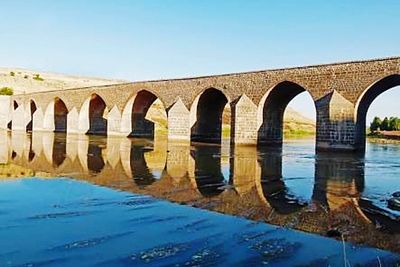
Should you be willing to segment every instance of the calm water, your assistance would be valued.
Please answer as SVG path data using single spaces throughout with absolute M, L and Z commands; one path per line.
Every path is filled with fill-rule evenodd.
M 80 136 L 71 136 L 35 133 L 31 135 L 1 133 L 0 154 L 0 173 L 2 177 L 0 184 L 0 266 L 66 266 L 89 265 L 119 266 L 145 264 L 151 266 L 175 265 L 188 266 L 266 264 L 288 266 L 343 266 L 346 260 L 352 265 L 392 266 L 399 260 L 400 246 L 400 212 L 387 207 L 387 201 L 393 192 L 400 191 L 400 145 L 368 144 L 366 155 L 315 153 L 313 140 L 297 140 L 286 142 L 282 149 L 197 145 L 173 145 L 161 140 L 152 141 Z M 350 243 L 343 245 L 342 238 Z M 386 252 L 375 248 L 390 250 Z

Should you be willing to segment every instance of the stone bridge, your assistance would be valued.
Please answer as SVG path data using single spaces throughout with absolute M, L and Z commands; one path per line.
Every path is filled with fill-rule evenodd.
M 339 150 L 362 150 L 365 146 L 366 114 L 371 103 L 381 93 L 400 84 L 400 57 L 392 58 L 260 71 L 191 78 L 138 82 L 18 95 L 1 98 L 0 119 L 0 128 L 24 131 L 51 131 L 81 134 L 90 134 L 136 136 L 152 136 L 163 129 L 168 133 L 168 140 L 221 142 L 226 127 L 231 143 L 240 145 L 277 144 L 282 143 L 283 127 L 283 116 L 286 106 L 294 97 L 303 92 L 308 92 L 314 101 L 317 116 L 316 121 L 316 141 L 317 149 Z

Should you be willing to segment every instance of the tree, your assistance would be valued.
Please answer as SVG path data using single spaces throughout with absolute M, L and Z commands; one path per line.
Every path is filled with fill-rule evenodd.
M 395 131 L 396 129 L 396 122 L 397 118 L 395 117 L 390 117 L 389 120 L 389 125 L 388 130 L 391 131 Z
M 399 131 L 400 129 L 400 118 L 396 117 L 394 118 L 393 127 L 393 131 Z
M 385 117 L 381 124 L 380 130 L 387 131 L 389 130 L 389 119 L 386 117 Z
M 374 132 L 380 129 L 381 128 L 381 124 L 382 122 L 380 118 L 379 117 L 375 117 L 372 122 L 371 121 L 370 128 L 371 132 Z

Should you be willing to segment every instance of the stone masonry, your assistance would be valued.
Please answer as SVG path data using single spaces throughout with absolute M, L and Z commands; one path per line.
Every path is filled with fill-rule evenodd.
M 231 113 L 231 143 L 243 145 L 254 145 L 258 143 L 280 143 L 282 139 L 282 128 L 283 112 L 290 100 L 300 93 L 306 91 L 310 94 L 314 101 L 317 113 L 317 148 L 331 150 L 356 150 L 363 149 L 365 144 L 365 119 L 366 111 L 375 97 L 387 90 L 400 84 L 400 57 L 271 70 L 179 79 L 149 81 L 36 93 L 13 96 L 1 102 L 9 103 L 9 108 L 1 107 L 0 128 L 25 131 L 31 122 L 33 131 L 54 131 L 57 118 L 61 119 L 63 115 L 54 111 L 55 101 L 61 100 L 66 107 L 65 118 L 67 122 L 67 133 L 87 134 L 102 126 L 93 127 L 92 117 L 100 123 L 104 120 L 107 135 L 131 135 L 141 129 L 132 129 L 138 125 L 146 125 L 146 129 L 138 132 L 145 135 L 150 122 L 135 122 L 134 117 L 144 121 L 153 99 L 159 99 L 165 108 L 169 140 L 190 141 L 193 134 L 192 128 L 197 122 L 212 121 L 215 125 L 222 121 L 221 108 L 212 108 L 216 105 L 230 104 Z M 206 98 L 210 101 L 199 101 L 200 97 L 213 90 L 221 93 L 218 99 Z M 97 110 L 93 99 L 105 104 L 101 111 Z M 213 125 L 203 129 L 213 129 Z M 146 95 L 149 99 L 140 99 Z

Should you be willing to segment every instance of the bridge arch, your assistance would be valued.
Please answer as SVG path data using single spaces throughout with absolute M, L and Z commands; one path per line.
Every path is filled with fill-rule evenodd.
M 224 94 L 221 90 L 214 88 L 208 88 L 198 95 L 192 104 L 190 112 L 191 141 L 194 141 L 220 143 L 222 138 L 230 135 L 231 115 L 230 101 L 226 94 Z
M 88 134 L 105 135 L 107 134 L 107 127 L 108 109 L 106 104 L 102 97 L 95 93 L 92 93 L 91 96 L 86 99 L 81 108 L 79 114 L 79 118 L 78 123 L 80 132 Z
M 12 111 L 11 115 L 12 114 L 18 109 L 19 105 L 16 100 L 13 100 L 12 103 Z M 13 126 L 12 127 L 13 122 L 12 117 L 11 117 L 8 122 L 7 125 L 7 129 L 12 130 Z
M 57 97 L 55 97 L 48 105 L 44 114 L 43 127 L 46 130 L 57 132 L 66 132 L 67 130 L 67 121 L 68 109 L 65 103 L 61 98 Z
M 282 144 L 283 138 L 284 114 L 288 105 L 295 97 L 304 92 L 306 92 L 312 97 L 311 93 L 302 86 L 297 83 L 290 81 L 283 81 L 270 88 L 260 101 L 258 109 L 258 122 L 259 126 L 258 135 L 258 144 Z M 313 103 L 315 108 L 315 102 Z
M 26 126 L 26 131 L 32 131 L 33 129 L 33 125 L 34 121 L 33 119 L 35 111 L 36 113 L 37 107 L 36 102 L 32 99 L 30 99 L 28 109 L 28 122 Z
M 376 81 L 372 84 L 365 90 L 362 93 L 357 100 L 355 107 L 355 112 L 354 116 L 356 128 L 355 135 L 355 139 L 356 147 L 363 149 L 365 147 L 366 137 L 366 118 L 368 110 L 373 101 L 381 94 L 390 89 L 397 86 L 400 86 L 400 74 L 392 74 Z
M 67 119 L 68 111 L 67 107 L 65 103 L 61 98 L 57 97 L 54 100 L 54 131 L 57 132 L 66 132 L 67 128 Z
M 142 137 L 153 138 L 157 132 L 165 132 L 167 127 L 167 115 L 164 103 L 157 95 L 147 90 L 141 90 L 129 98 L 124 107 L 121 120 L 121 132 L 125 135 L 135 137 Z

